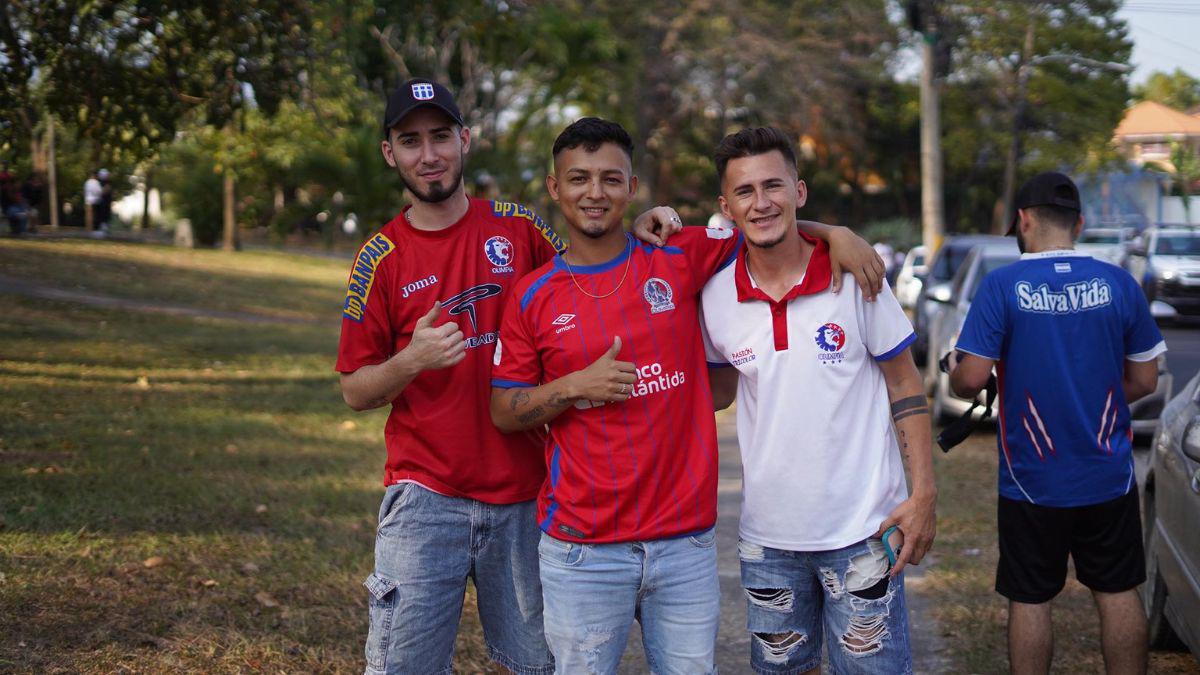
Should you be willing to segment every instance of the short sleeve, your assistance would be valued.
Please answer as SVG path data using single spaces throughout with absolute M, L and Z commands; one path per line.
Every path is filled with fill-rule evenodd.
M 1126 302 L 1122 303 L 1122 309 L 1124 313 L 1124 347 L 1127 360 L 1143 362 L 1153 360 L 1159 355 L 1167 351 L 1165 341 L 1152 316 L 1145 296 L 1130 276 L 1128 283 L 1123 283 Z
M 852 293 L 858 306 L 858 312 L 862 325 L 862 339 L 868 351 L 876 361 L 887 361 L 897 356 L 915 341 L 916 336 L 912 326 L 886 280 L 883 280 L 881 290 L 874 302 L 866 302 L 851 275 L 845 275 L 843 293 Z
M 993 272 L 984 278 L 973 299 L 955 348 L 960 351 L 991 360 L 1000 360 L 1003 342 L 1006 333 L 1007 321 L 1004 299 L 1004 293 L 998 276 Z
M 666 249 L 668 253 L 682 252 L 688 261 L 689 269 L 695 272 L 693 276 L 697 292 L 716 273 L 733 263 L 741 246 L 742 238 L 740 231 L 724 228 L 688 226 L 682 230 L 669 240 Z
M 706 362 L 709 367 L 726 367 L 731 365 L 722 353 L 713 344 L 707 329 L 705 316 L 701 311 L 700 320 L 700 327 Z
M 535 345 L 526 325 L 525 318 L 521 308 L 520 294 L 512 293 L 506 306 L 494 354 L 491 385 L 499 388 L 532 387 L 541 384 L 543 374 L 541 362 Z
M 382 363 L 393 355 L 395 346 L 395 333 L 391 322 L 389 308 L 389 280 L 393 272 L 395 244 L 380 232 L 366 242 L 357 254 L 349 275 L 344 303 L 336 369 L 340 373 L 351 373 L 364 366 Z

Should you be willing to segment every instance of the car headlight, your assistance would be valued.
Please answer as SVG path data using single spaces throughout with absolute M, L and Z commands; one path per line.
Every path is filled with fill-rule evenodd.
M 1164 281 L 1170 281 L 1176 278 L 1177 274 L 1177 270 L 1166 269 L 1164 270 L 1157 270 L 1156 273 L 1157 278 Z

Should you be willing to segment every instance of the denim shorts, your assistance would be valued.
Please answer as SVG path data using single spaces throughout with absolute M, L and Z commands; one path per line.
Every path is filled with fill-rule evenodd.
M 634 620 L 640 622 L 648 672 L 666 675 L 685 674 L 694 675 L 714 672 L 715 641 L 719 624 L 720 601 L 714 529 L 693 535 L 653 540 L 606 544 L 581 544 L 559 540 L 543 534 L 539 548 L 545 608 L 546 635 L 560 673 L 616 673 Z
M 388 487 L 380 508 L 375 553 L 375 572 L 368 577 L 370 627 L 366 648 L 367 673 L 451 673 L 453 652 L 468 578 L 474 581 L 480 618 L 490 658 L 518 675 L 553 673 L 553 660 L 543 636 L 542 598 L 537 557 L 538 533 L 534 501 L 502 506 L 442 495 L 412 483 L 401 483 Z
M 748 629 L 751 634 L 751 665 L 756 673 L 802 673 L 822 664 L 823 637 L 829 635 L 829 668 L 836 673 L 912 673 L 910 644 L 902 574 L 890 578 L 890 565 L 879 539 L 868 539 L 839 550 L 813 552 L 799 552 L 774 549 L 744 541 L 739 543 L 742 583 L 748 602 Z

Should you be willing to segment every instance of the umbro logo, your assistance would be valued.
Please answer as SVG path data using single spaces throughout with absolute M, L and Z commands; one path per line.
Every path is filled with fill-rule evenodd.
M 575 328 L 575 324 L 573 322 L 576 317 L 576 314 L 566 313 L 561 314 L 551 322 L 552 325 L 561 326 L 555 330 L 555 334 L 560 334 L 564 332 Z

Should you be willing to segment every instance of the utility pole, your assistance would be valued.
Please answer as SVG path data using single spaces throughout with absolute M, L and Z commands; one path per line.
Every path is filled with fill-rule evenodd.
M 936 10 L 936 0 L 915 0 L 908 5 L 913 28 L 922 35 L 922 71 L 920 81 L 920 133 L 922 225 L 922 241 L 930 256 L 941 245 L 945 230 L 943 176 L 943 157 L 941 145 L 940 114 L 940 100 L 937 67 L 937 44 L 940 38 Z

